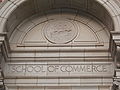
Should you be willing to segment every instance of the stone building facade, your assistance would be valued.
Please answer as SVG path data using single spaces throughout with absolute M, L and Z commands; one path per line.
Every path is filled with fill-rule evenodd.
M 120 90 L 120 0 L 3 0 L 0 4 L 0 90 Z

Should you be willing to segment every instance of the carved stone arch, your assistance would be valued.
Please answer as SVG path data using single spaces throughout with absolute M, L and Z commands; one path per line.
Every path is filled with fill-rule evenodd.
M 30 0 L 22 0 L 18 1 L 20 0 L 17 0 L 13 1 L 9 1 L 2 7 L 1 12 L 2 12 L 0 16 L 1 16 L 1 32 L 5 31 L 6 32 L 5 26 L 6 26 L 7 21 L 9 17 L 9 15 L 10 17 L 13 11 L 14 13 L 15 9 L 16 9 L 26 2 L 33 2 Z M 105 10 L 106 8 L 106 13 L 107 11 L 109 15 L 108 16 L 114 21 L 112 21 L 114 24 L 114 31 L 119 31 L 119 16 L 118 18 L 119 12 L 119 8 L 114 1 L 110 0 L 108 1 L 104 1 L 94 0 L 94 4 L 95 2 L 97 5 L 97 2 L 99 7 L 99 3 Z M 93 10 L 93 12 L 89 11 L 91 12 L 89 13 L 94 13 L 95 16 L 95 14 Z M 94 10 L 94 6 L 91 8 Z M 87 0 L 89 1 L 91 0 Z M 97 11 L 97 8 L 96 9 Z
M 112 79 L 114 74 L 114 60 L 116 60 L 116 55 L 119 55 L 119 52 L 115 53 L 119 48 L 119 38 L 120 32 L 119 34 L 120 19 L 119 15 L 120 13 L 118 5 L 112 0 L 53 0 L 8 0 L 0 10 L 0 56 L 1 54 L 0 60 L 3 59 L 1 72 L 1 76 L 0 82 L 2 82 L 2 86 L 4 84 L 11 90 L 20 90 L 25 89 L 27 90 L 32 88 L 35 89 L 41 89 L 45 90 L 52 89 L 62 89 L 73 90 L 80 89 L 87 90 L 90 88 L 93 90 L 110 90 L 113 83 Z M 47 27 L 45 32 L 43 32 L 43 36 L 48 44 L 39 44 L 35 46 L 35 44 L 28 43 L 26 46 L 23 41 L 21 45 L 21 41 L 30 40 L 30 35 L 34 32 L 31 32 L 33 28 L 38 26 L 39 22 L 32 20 L 34 17 L 34 15 L 38 15 L 42 20 L 37 20 L 43 23 L 49 21 L 50 15 L 58 13 L 68 18 L 63 20 L 52 18 L 53 22 L 49 22 L 50 24 L 46 24 Z M 73 18 L 75 23 L 81 28 L 85 28 L 87 30 L 81 30 L 80 34 L 84 32 L 83 36 L 79 35 L 74 36 L 72 33 L 68 36 L 68 32 L 70 32 L 74 29 L 76 29 L 71 21 Z M 65 35 L 67 39 L 64 39 L 63 35 L 58 34 L 53 37 L 58 39 L 60 35 L 63 38 L 58 42 L 63 41 L 62 43 L 58 43 L 57 41 L 50 37 L 51 32 L 58 33 L 56 29 L 60 29 L 59 33 L 63 32 L 67 33 Z M 74 28 L 67 30 L 65 26 L 63 31 L 55 24 L 65 22 L 66 22 L 70 26 Z M 89 20 L 83 17 L 80 18 L 81 22 L 80 23 L 78 15 L 82 16 L 86 15 L 83 13 L 85 13 L 91 16 Z M 47 32 L 49 29 L 49 27 L 56 30 L 49 32 Z M 69 12 L 73 12 L 71 13 L 75 14 L 70 16 L 68 21 Z M 57 28 L 50 27 L 52 24 L 57 26 Z M 39 34 L 36 32 L 34 35 L 35 39 L 36 39 L 35 35 Z M 52 1 L 49 4 L 45 1 Z M 111 31 L 114 31 L 111 36 L 110 33 Z M 115 70 L 115 72 L 119 73 L 119 70 Z M 95 23 L 93 18 L 97 19 Z M 84 35 L 88 35 L 87 39 Z M 40 17 L 45 16 L 45 19 Z M 78 67 L 83 67 L 79 70 Z M 72 73 L 71 74 L 72 68 L 74 68 Z M 27 33 L 25 30 L 28 28 Z M 92 42 L 89 45 L 88 42 Z M 64 15 L 63 12 L 67 13 Z M 75 42 L 76 38 L 78 41 Z M 19 43 L 19 38 L 21 39 Z M 109 43 L 109 38 L 111 40 Z M 115 80 L 118 82 L 120 80 Z

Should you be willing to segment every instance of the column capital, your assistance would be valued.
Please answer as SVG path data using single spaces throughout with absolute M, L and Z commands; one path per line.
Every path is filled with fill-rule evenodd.
M 0 33 L 0 41 L 4 41 L 6 36 L 7 36 L 7 33 L 5 31 L 4 33 Z
M 4 33 L 0 33 L 0 54 L 1 52 L 4 57 L 6 61 L 7 60 L 9 52 L 10 52 L 10 48 L 9 41 L 7 36 L 7 32 L 2 32 Z
M 112 38 L 117 46 L 120 46 L 120 32 L 116 31 L 111 31 L 111 34 Z

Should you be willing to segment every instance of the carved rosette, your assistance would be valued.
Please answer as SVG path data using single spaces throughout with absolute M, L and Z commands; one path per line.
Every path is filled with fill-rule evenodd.
M 44 35 L 48 41 L 49 41 L 56 44 L 63 44 L 67 43 L 71 41 L 76 37 L 77 33 L 77 28 L 74 22 L 75 21 L 69 20 L 51 20 L 50 22 L 49 20 L 45 27 L 43 31 L 44 31 Z

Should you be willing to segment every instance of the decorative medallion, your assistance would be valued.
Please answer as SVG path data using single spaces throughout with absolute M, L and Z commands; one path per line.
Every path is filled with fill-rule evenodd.
M 45 36 L 50 42 L 58 44 L 63 44 L 67 43 L 71 41 L 76 37 L 77 33 L 77 29 L 74 23 L 70 20 L 51 20 L 53 21 L 49 21 L 45 27 L 44 30 L 44 34 Z

